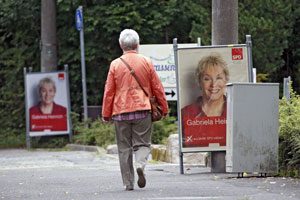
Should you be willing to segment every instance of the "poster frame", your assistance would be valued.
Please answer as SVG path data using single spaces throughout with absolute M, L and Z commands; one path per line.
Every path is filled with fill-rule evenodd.
M 63 70 L 47 72 L 32 72 L 32 68 L 25 68 L 23 69 L 24 77 L 25 107 L 26 123 L 26 145 L 28 149 L 31 148 L 31 137 L 51 136 L 62 135 L 69 135 L 69 141 L 72 141 L 73 134 L 72 131 L 71 113 L 70 94 L 69 83 L 68 66 L 65 66 Z M 30 117 L 29 108 L 30 108 L 28 100 L 29 96 L 27 89 L 28 88 L 27 81 L 27 75 L 38 74 L 38 75 L 42 75 L 46 77 L 48 75 L 54 74 L 57 73 L 64 73 L 65 77 L 66 97 L 67 98 L 66 102 L 67 102 L 65 106 L 67 107 L 67 130 L 65 131 L 30 131 Z
M 241 44 L 219 45 L 206 46 L 186 47 L 178 47 L 177 41 L 177 37 L 173 39 L 174 60 L 175 60 L 176 72 L 177 88 L 176 86 L 178 97 L 177 104 L 177 108 L 178 120 L 179 118 L 178 123 L 179 145 L 180 167 L 180 173 L 183 174 L 183 154 L 186 153 L 208 152 L 217 151 L 226 151 L 226 146 L 214 149 L 214 148 L 201 147 L 183 148 L 182 141 L 182 124 L 180 114 L 182 113 L 180 112 L 181 106 L 180 108 L 181 103 L 179 83 L 179 77 L 178 56 L 178 50 L 193 49 L 203 49 L 207 48 L 211 49 L 216 48 L 232 48 L 245 47 L 247 51 L 247 62 L 248 82 L 253 82 L 253 77 L 252 73 L 253 69 L 252 63 L 252 47 L 251 36 L 247 34 L 246 38 L 246 42 L 245 44 Z

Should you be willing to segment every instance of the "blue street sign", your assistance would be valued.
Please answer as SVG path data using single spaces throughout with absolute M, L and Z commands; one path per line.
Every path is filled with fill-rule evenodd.
M 83 22 L 82 11 L 79 7 L 78 9 L 77 7 L 75 17 L 76 25 L 76 29 L 79 31 L 81 31 L 83 27 Z

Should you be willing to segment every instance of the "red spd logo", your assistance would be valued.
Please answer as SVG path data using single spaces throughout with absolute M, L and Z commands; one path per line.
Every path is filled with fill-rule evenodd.
M 65 74 L 63 73 L 58 73 L 58 79 L 60 80 L 64 80 L 65 78 Z
M 232 48 L 232 60 L 243 60 L 243 49 L 241 48 Z

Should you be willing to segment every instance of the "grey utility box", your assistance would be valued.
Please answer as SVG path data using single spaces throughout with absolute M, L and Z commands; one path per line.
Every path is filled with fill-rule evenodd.
M 276 173 L 278 169 L 278 127 L 279 115 L 278 111 L 279 101 L 279 84 L 275 83 L 231 83 L 227 85 L 227 124 L 226 147 L 226 172 L 243 172 Z

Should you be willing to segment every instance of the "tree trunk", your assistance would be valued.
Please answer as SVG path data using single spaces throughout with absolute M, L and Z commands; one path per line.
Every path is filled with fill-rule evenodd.
M 212 45 L 216 45 L 237 44 L 238 42 L 238 0 L 212 0 Z
M 44 72 L 48 72 L 57 70 L 57 47 L 56 26 L 56 0 L 41 0 L 41 71 Z
M 238 0 L 212 0 L 212 45 L 217 45 L 238 44 Z M 216 173 L 222 173 L 226 172 L 226 159 L 225 161 L 226 151 L 221 151 L 219 152 L 211 152 L 211 172 Z

